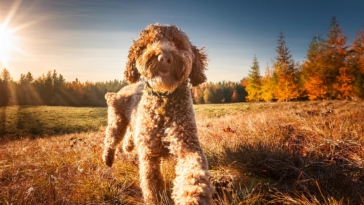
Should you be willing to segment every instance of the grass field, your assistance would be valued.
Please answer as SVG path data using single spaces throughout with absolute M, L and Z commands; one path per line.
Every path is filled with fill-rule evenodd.
M 364 103 L 349 101 L 316 101 L 312 102 L 269 103 L 244 103 L 195 106 L 200 140 L 208 159 L 213 182 L 216 188 L 215 204 L 364 204 Z M 0 145 L 0 204 L 142 204 L 141 191 L 139 186 L 138 169 L 136 157 L 118 153 L 116 164 L 110 169 L 102 164 L 101 158 L 104 125 L 106 125 L 106 108 L 36 107 L 8 107 L 0 109 L 0 128 L 2 139 Z M 170 159 L 163 162 L 162 169 L 167 182 L 167 195 L 161 204 L 172 204 L 168 196 L 174 175 L 173 165 L 174 161 Z
M 10 137 L 15 138 L 30 136 L 32 137 L 43 136 L 49 136 L 57 134 L 80 133 L 78 132 L 96 131 L 107 124 L 107 108 L 92 108 L 84 107 L 80 108 L 76 107 L 36 106 L 10 106 L 8 107 L 0 107 L 0 135 L 6 135 Z

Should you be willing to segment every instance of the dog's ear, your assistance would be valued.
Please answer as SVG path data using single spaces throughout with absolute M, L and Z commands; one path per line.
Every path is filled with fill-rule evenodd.
M 140 74 L 137 69 L 136 66 L 136 60 L 138 56 L 138 51 L 139 47 L 136 44 L 138 43 L 134 41 L 133 46 L 130 48 L 128 56 L 128 61 L 126 65 L 126 70 L 125 68 L 124 76 L 128 83 L 133 83 L 138 82 L 140 78 Z
M 205 53 L 205 48 L 198 49 L 197 47 L 193 46 L 192 45 L 192 50 L 194 54 L 194 59 L 191 72 L 189 76 L 190 80 L 190 83 L 194 86 L 201 84 L 207 80 L 205 73 L 206 68 L 208 59 L 206 54 Z

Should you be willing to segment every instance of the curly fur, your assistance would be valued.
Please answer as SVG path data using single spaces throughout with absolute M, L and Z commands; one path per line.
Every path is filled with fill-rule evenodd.
M 176 159 L 176 175 L 172 195 L 175 204 L 179 205 L 212 204 L 212 196 L 213 188 L 209 180 L 208 163 L 199 142 L 191 94 L 188 83 L 198 85 L 206 81 L 205 70 L 207 63 L 207 57 L 203 49 L 197 49 L 189 40 L 186 34 L 174 25 L 168 25 L 152 24 L 140 33 L 139 39 L 134 42 L 129 51 L 128 60 L 124 76 L 131 85 L 124 87 L 117 93 L 109 93 L 105 96 L 108 106 L 108 124 L 104 144 L 103 160 L 108 167 L 113 165 L 116 148 L 123 140 L 123 150 L 129 152 L 135 149 L 138 154 L 139 161 L 140 181 L 145 204 L 157 204 L 165 188 L 165 183 L 161 171 L 161 159 L 170 155 Z

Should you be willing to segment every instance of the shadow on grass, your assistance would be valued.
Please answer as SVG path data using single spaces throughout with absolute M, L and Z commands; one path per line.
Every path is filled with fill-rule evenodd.
M 38 138 L 45 134 L 47 134 L 47 130 L 44 126 L 42 116 L 27 109 L 20 106 L 11 106 L 9 107 L 1 107 L 0 118 L 0 134 L 3 139 L 2 143 L 5 143 L 11 141 L 20 139 L 26 137 L 32 139 Z
M 1 143 L 3 144 L 7 142 L 24 138 L 34 139 L 67 134 L 87 132 L 100 130 L 105 123 L 101 119 L 107 119 L 106 114 L 102 111 L 104 110 L 89 108 L 59 107 L 41 106 L 10 106 L 6 107 L 0 107 L 0 138 L 2 139 Z
M 242 172 L 247 172 L 273 183 L 267 183 L 265 187 L 260 187 L 259 192 L 263 193 L 266 202 L 273 203 L 288 203 L 289 201 L 297 203 L 322 204 L 331 204 L 335 201 L 344 204 L 362 204 L 364 201 L 364 166 L 362 162 L 364 157 L 362 145 L 351 142 L 343 142 L 333 141 L 320 144 L 316 149 L 309 150 L 305 150 L 305 145 L 304 138 L 293 135 L 290 138 L 278 143 L 271 144 L 262 141 L 254 143 L 244 143 L 234 148 L 225 148 L 222 156 L 208 156 L 212 166 L 228 166 Z
M 6 107 L 0 107 L 0 136 L 1 136 L 5 135 L 6 131 Z

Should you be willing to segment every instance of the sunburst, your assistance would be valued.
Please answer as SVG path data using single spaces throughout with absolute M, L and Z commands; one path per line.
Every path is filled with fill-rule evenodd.
M 19 25 L 12 25 L 11 21 L 12 21 L 15 16 L 19 16 L 19 14 L 17 14 L 18 9 L 22 2 L 22 0 L 14 0 L 12 5 L 8 12 L 8 13 L 3 21 L 2 22 L 0 18 L 0 66 L 1 64 L 5 67 L 9 67 L 9 62 L 18 54 L 22 55 L 26 55 L 27 53 L 22 49 L 21 48 L 19 44 L 21 44 L 19 40 L 19 39 L 23 39 L 18 36 L 17 37 L 17 32 L 37 22 L 35 21 L 31 22 L 27 22 L 23 24 Z
M 10 57 L 10 53 L 12 50 L 16 50 L 16 45 L 14 31 L 7 27 L 4 24 L 0 26 L 0 57 L 2 61 L 2 63 L 6 66 L 8 63 Z

